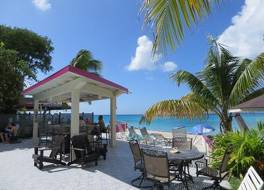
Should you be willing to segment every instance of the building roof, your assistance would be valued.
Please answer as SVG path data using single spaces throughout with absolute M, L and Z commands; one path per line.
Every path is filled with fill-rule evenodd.
M 260 110 L 262 109 L 263 111 L 264 107 L 264 95 L 262 95 L 260 96 L 255 98 L 240 104 L 234 107 L 236 108 L 233 109 L 251 110 Z
M 96 74 L 84 71 L 69 65 L 65 67 L 48 77 L 37 83 L 26 89 L 21 93 L 24 95 L 33 95 L 38 93 L 41 91 L 46 90 L 55 86 L 64 84 L 68 82 L 77 78 L 83 78 L 88 79 L 89 82 L 103 87 L 116 90 L 120 92 L 121 93 L 128 93 L 128 89 L 118 84 L 104 78 Z

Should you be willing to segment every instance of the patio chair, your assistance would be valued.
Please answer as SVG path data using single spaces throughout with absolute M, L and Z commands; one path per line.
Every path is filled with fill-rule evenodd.
M 195 163 L 196 167 L 196 173 L 197 177 L 200 175 L 206 176 L 211 178 L 214 181 L 212 185 L 204 188 L 202 189 L 225 189 L 224 187 L 220 186 L 220 184 L 224 178 L 228 175 L 227 165 L 230 158 L 231 149 L 229 146 L 225 151 L 224 155 L 220 164 L 219 168 L 217 169 L 212 168 L 208 166 L 208 163 L 206 159 L 205 161 L 205 167 L 203 167 L 200 171 L 198 168 L 199 164 L 203 164 L 204 162 L 200 161 L 196 161 Z
M 68 167 L 69 166 L 73 164 L 79 164 L 83 166 L 89 162 L 94 162 L 97 167 L 99 155 L 99 153 L 93 149 L 86 135 L 77 135 L 72 137 L 71 142 L 72 148 L 75 154 L 75 159 L 68 163 Z M 72 156 L 71 157 L 72 159 Z
M 134 170 L 137 171 L 137 170 L 141 172 L 141 175 L 136 178 L 132 180 L 131 179 L 131 184 L 136 187 L 139 188 L 147 188 L 150 186 L 142 186 L 142 184 L 145 178 L 144 171 L 144 165 L 143 160 L 142 153 L 140 149 L 138 141 L 134 140 L 130 140 L 129 143 L 130 149 L 133 157 L 134 163 Z M 139 184 L 137 186 L 136 183 L 138 180 L 139 182 Z
M 106 156 L 108 151 L 107 148 L 108 143 L 107 139 L 99 138 L 93 139 L 93 142 L 89 143 L 92 144 L 92 148 L 99 154 L 99 158 L 101 156 L 103 156 L 103 159 L 106 160 Z
M 171 182 L 176 179 L 176 177 L 175 173 L 170 170 L 170 164 L 169 166 L 168 156 L 166 152 L 149 150 L 143 150 L 144 171 L 145 178 L 149 180 L 154 182 L 153 188 L 157 186 L 159 190 L 163 188 L 163 186 L 168 186 L 168 188 L 170 188 Z
M 181 127 L 173 129 L 172 130 L 172 137 L 173 135 L 172 141 L 172 145 L 173 149 L 175 147 L 179 150 L 191 150 L 192 148 L 192 138 L 188 138 L 187 136 L 187 132 L 185 127 Z
M 128 138 L 129 142 L 131 140 L 137 140 L 139 143 L 142 139 L 143 141 L 143 137 L 136 133 L 136 132 L 133 126 L 132 126 L 128 128 L 129 134 L 128 133 Z
M 248 169 L 248 170 L 241 183 L 238 189 L 239 190 L 262 190 L 264 186 L 263 178 L 262 180 L 261 178 L 252 166 Z
M 34 166 L 39 167 L 37 168 L 42 169 L 44 165 L 43 163 L 45 162 L 49 163 L 58 164 L 65 166 L 66 164 L 66 163 L 62 161 L 63 148 L 64 144 L 64 136 L 60 135 L 57 135 L 52 137 L 52 142 L 50 146 L 49 147 L 35 146 L 34 149 L 34 153 L 32 157 L 33 157 L 34 161 Z M 44 153 L 44 151 L 51 151 L 49 155 L 50 156 L 45 156 Z M 59 155 L 59 158 L 56 157 Z

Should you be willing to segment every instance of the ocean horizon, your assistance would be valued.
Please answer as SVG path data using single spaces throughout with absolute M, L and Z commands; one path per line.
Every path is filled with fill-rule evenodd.
M 149 130 L 168 132 L 171 132 L 173 128 L 176 128 L 182 126 L 186 127 L 187 131 L 191 132 L 192 127 L 199 124 L 208 124 L 215 128 L 215 131 L 212 133 L 218 133 L 221 131 L 219 130 L 220 122 L 218 117 L 216 114 L 210 113 L 207 117 L 200 119 L 179 119 L 171 117 L 165 117 L 161 118 L 159 117 L 153 120 L 149 125 L 145 124 L 139 124 L 139 122 L 143 114 L 118 114 L 115 119 L 119 122 L 126 122 L 130 128 L 130 126 L 133 126 L 139 128 L 145 127 Z M 251 112 L 247 113 L 241 113 L 242 118 L 246 121 L 245 122 L 249 128 L 254 128 L 256 127 L 258 122 L 263 121 L 264 121 L 264 112 Z M 233 117 L 232 124 L 234 130 L 239 130 L 238 124 L 237 123 L 235 119 Z M 108 124 L 110 120 L 110 115 L 103 115 L 104 117 L 105 123 Z M 98 118 L 98 115 L 94 115 L 94 121 L 96 122 Z

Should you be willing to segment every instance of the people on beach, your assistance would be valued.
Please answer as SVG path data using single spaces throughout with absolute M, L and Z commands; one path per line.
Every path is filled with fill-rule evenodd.
M 8 127 L 3 128 L 0 133 L 1 141 L 5 143 L 10 143 L 13 137 L 14 139 L 17 135 L 17 129 L 16 124 L 12 122 L 13 123 L 10 123 L 6 126 Z
M 1 129 L 0 134 L 1 142 L 5 143 L 6 141 L 5 140 L 5 136 L 4 138 L 5 134 L 5 129 L 3 129 L 5 128 Z
M 103 115 L 99 115 L 98 118 L 98 122 L 99 128 L 101 133 L 105 133 L 107 129 L 105 125 L 104 118 L 103 120 Z
M 86 126 L 86 122 L 84 120 L 82 116 L 80 116 L 79 119 L 80 127 L 82 127 Z

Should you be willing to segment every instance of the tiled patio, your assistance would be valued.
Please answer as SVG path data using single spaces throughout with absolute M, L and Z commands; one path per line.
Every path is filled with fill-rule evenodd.
M 6 144 L 0 143 L 0 190 L 29 190 L 33 189 L 44 190 L 74 190 L 93 189 L 97 190 L 104 189 L 110 190 L 129 189 L 137 189 L 130 185 L 130 181 L 139 175 L 139 173 L 133 170 L 133 162 L 129 147 L 127 142 L 118 141 L 117 147 L 113 149 L 110 148 L 107 156 L 107 160 L 100 160 L 97 167 L 92 163 L 84 168 L 70 166 L 72 167 L 56 167 L 51 165 L 44 168 L 42 171 L 33 166 L 32 154 L 33 152 L 31 140 L 27 139 L 18 144 Z M 194 184 L 190 183 L 190 189 L 200 189 L 205 186 L 209 186 L 208 181 L 203 178 L 195 178 Z M 176 189 L 184 189 L 181 183 L 177 183 L 171 188 Z M 190 170 L 194 175 L 194 167 Z

